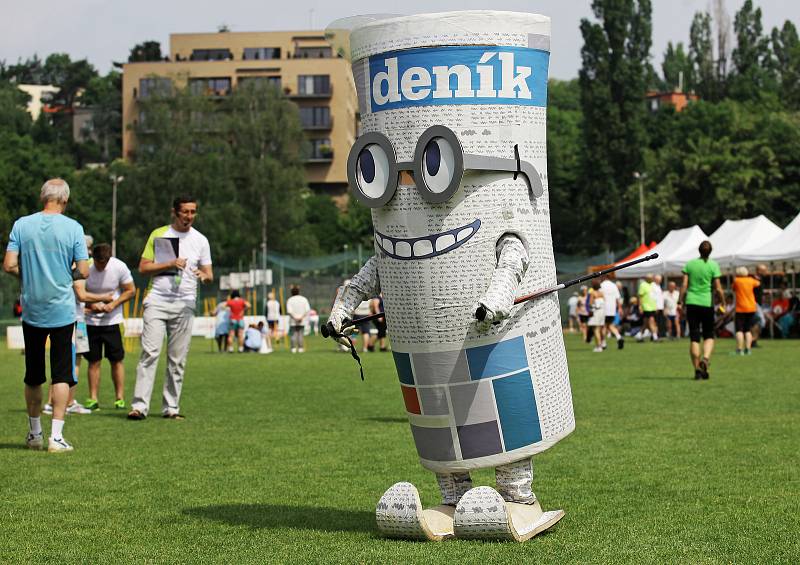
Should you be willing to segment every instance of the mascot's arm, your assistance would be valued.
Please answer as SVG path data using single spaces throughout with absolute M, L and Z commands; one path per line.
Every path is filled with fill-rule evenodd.
M 484 295 L 479 301 L 479 305 L 476 312 L 476 317 L 485 322 L 492 322 L 501 320 L 509 316 L 513 305 L 517 290 L 527 268 L 529 260 L 527 251 L 519 238 L 510 234 L 501 238 L 498 242 L 496 248 L 498 258 L 496 267 L 492 275 L 489 287 Z
M 380 284 L 377 266 L 377 257 L 373 257 L 368 260 L 357 274 L 353 276 L 349 283 L 340 288 L 333 306 L 327 325 L 337 333 L 341 333 L 342 328 L 353 316 L 354 311 L 362 301 L 377 296 L 380 292 Z

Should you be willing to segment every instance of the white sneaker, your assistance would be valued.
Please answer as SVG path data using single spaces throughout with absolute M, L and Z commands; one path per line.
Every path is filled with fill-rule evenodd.
M 298 349 L 299 354 L 300 353 L 304 353 L 304 347 L 303 349 L 302 347 Z
M 66 441 L 63 437 L 58 439 L 55 439 L 52 437 L 49 438 L 48 452 L 53 453 L 65 452 L 69 452 L 74 450 L 73 446 Z
M 52 415 L 53 411 L 53 407 L 51 403 L 46 403 L 43 407 L 41 412 L 48 415 Z
M 36 434 L 29 432 L 26 438 L 26 443 L 29 448 L 35 450 L 41 450 L 43 446 L 43 437 L 42 433 Z
M 598 347 L 593 348 L 593 352 L 603 352 L 603 348 L 598 346 Z
M 297 353 L 297 348 L 291 348 L 291 353 Z
M 85 407 L 76 401 L 74 401 L 71 405 L 67 407 L 66 412 L 68 414 L 91 414 L 93 411 Z

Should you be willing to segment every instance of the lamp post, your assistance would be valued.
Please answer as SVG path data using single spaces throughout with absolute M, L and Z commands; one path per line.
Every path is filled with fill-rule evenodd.
M 116 230 L 117 208 L 117 190 L 118 184 L 124 180 L 124 176 L 111 175 L 110 179 L 112 182 L 112 215 L 111 238 L 112 256 L 116 256 Z
M 639 191 L 639 201 L 640 223 L 640 235 L 641 243 L 645 245 L 645 226 L 644 203 L 644 199 L 643 180 L 647 177 L 646 173 L 639 173 L 638 171 L 633 173 L 634 178 L 638 179 Z

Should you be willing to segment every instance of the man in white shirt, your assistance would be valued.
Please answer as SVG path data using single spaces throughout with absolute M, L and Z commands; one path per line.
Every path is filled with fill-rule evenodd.
M 155 374 L 165 335 L 167 339 L 167 373 L 163 389 L 162 417 L 173 419 L 183 419 L 179 409 L 179 404 L 197 299 L 197 284 L 214 281 L 209 243 L 206 237 L 192 227 L 197 214 L 197 202 L 192 196 L 180 196 L 173 200 L 171 224 L 156 229 L 151 233 L 141 257 L 138 271 L 152 277 L 148 297 L 144 300 L 143 329 L 141 338 L 142 352 L 137 368 L 137 376 L 131 412 L 127 415 L 130 420 L 142 420 L 149 414 L 149 406 L 155 379 Z
M 124 350 L 120 325 L 123 321 L 122 304 L 132 299 L 135 293 L 135 288 L 130 269 L 120 260 L 111 256 L 111 246 L 105 242 L 94 246 L 93 259 L 86 282 L 86 290 L 97 295 L 110 294 L 114 297 L 110 303 L 96 302 L 87 306 L 86 325 L 90 351 L 83 353 L 89 364 L 88 368 L 89 398 L 85 403 L 86 408 L 93 410 L 99 407 L 98 398 L 102 358 L 104 354 L 111 364 L 111 374 L 115 389 L 115 409 L 125 409 L 124 392 Z
M 291 290 L 292 296 L 287 300 L 286 309 L 290 319 L 291 349 L 292 353 L 304 353 L 304 348 L 303 334 L 304 332 L 306 319 L 311 309 L 309 302 L 304 296 L 300 295 L 300 290 L 298 286 L 293 286 Z
M 605 324 L 602 348 L 606 348 L 606 338 L 610 332 L 617 341 L 618 349 L 623 349 L 625 340 L 614 323 L 618 312 L 621 312 L 622 304 L 621 296 L 617 286 L 607 275 L 600 286 L 600 291 L 602 292 L 604 300 L 605 318 L 604 322 Z
M 655 320 L 659 333 L 663 335 L 665 328 L 665 322 L 664 311 L 665 303 L 663 293 L 662 283 L 663 279 L 661 275 L 658 274 L 654 276 L 653 283 L 651 286 L 651 294 L 656 303 L 656 316 Z
M 666 335 L 672 339 L 681 337 L 680 326 L 678 312 L 678 302 L 680 294 L 674 281 L 668 282 L 668 289 L 664 294 L 664 313 L 666 317 L 667 329 Z

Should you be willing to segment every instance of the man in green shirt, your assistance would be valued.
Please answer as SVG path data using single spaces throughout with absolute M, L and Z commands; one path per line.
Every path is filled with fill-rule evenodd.
M 656 318 L 657 303 L 652 291 L 654 284 L 654 275 L 649 272 L 644 280 L 640 282 L 637 293 L 642 311 L 643 321 L 643 327 L 639 334 L 637 334 L 637 341 L 643 341 L 645 331 L 649 329 L 652 341 L 658 341 L 658 330 Z
M 690 354 L 695 373 L 695 379 L 709 379 L 708 369 L 714 346 L 714 328 L 713 289 L 718 295 L 720 307 L 724 310 L 724 294 L 720 281 L 721 274 L 719 266 L 714 260 L 710 259 L 712 248 L 710 241 L 705 240 L 699 246 L 700 258 L 694 259 L 687 262 L 683 269 L 683 282 L 678 305 L 679 309 L 684 305 L 690 333 Z M 700 343 L 701 333 L 703 338 L 702 357 Z

